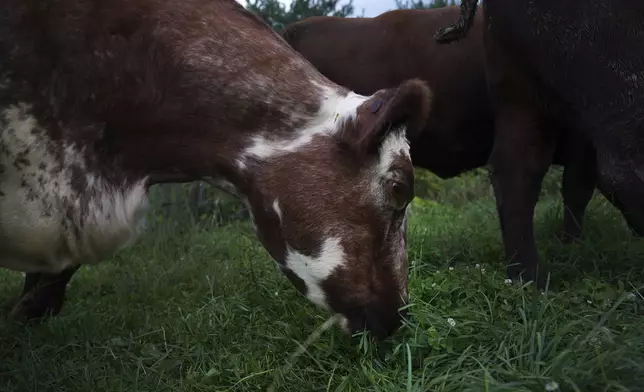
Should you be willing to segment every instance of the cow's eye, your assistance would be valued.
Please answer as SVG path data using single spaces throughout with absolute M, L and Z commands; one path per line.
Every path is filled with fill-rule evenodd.
M 396 210 L 400 210 L 404 209 L 411 200 L 413 198 L 412 191 L 409 185 L 401 181 L 395 180 L 389 180 L 387 183 L 387 188 L 389 196 L 390 204 L 391 208 Z

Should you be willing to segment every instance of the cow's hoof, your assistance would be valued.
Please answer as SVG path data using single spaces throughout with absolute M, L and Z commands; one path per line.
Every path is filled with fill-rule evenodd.
M 45 320 L 50 317 L 58 315 L 62 309 L 64 298 L 60 298 L 56 296 L 33 295 L 35 293 L 28 293 L 19 300 L 12 308 L 9 316 L 13 319 L 19 321 L 39 322 Z
M 530 282 L 535 285 L 538 290 L 544 290 L 546 286 L 547 280 L 547 272 L 543 271 L 540 271 L 538 278 L 535 273 L 525 272 L 521 271 L 517 268 L 509 267 L 507 273 L 508 277 L 514 282 L 519 282 L 523 284 Z

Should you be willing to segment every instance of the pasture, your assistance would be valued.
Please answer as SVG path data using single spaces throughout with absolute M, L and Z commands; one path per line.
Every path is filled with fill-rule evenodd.
M 326 332 L 290 364 L 289 356 L 328 317 L 297 293 L 257 241 L 248 221 L 238 217 L 236 202 L 225 201 L 196 224 L 181 207 L 162 216 L 158 205 L 151 213 L 148 233 L 133 247 L 96 266 L 83 267 L 72 280 L 62 314 L 44 324 L 25 327 L 6 319 L 7 309 L 0 315 L 0 390 L 4 392 L 57 391 L 261 391 L 275 381 L 275 391 L 644 391 L 644 241 L 633 239 L 620 214 L 599 194 L 589 204 L 583 241 L 567 247 L 556 238 L 561 224 L 560 171 L 550 170 L 537 210 L 536 232 L 540 255 L 554 276 L 547 294 L 506 282 L 501 241 L 493 195 L 486 176 L 470 174 L 446 181 L 435 180 L 418 185 L 427 199 L 414 200 L 409 230 L 411 319 L 396 335 L 377 347 L 367 336 L 354 336 L 355 344 L 335 328 Z M 21 274 L 0 271 L 0 299 L 5 303 L 20 291 Z

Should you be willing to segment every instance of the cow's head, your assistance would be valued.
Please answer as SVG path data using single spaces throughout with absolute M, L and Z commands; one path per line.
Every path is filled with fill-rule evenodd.
M 239 170 L 250 174 L 247 178 L 248 190 L 245 197 L 259 238 L 285 274 L 299 290 L 314 303 L 344 316 L 341 323 L 345 330 L 354 332 L 365 327 L 377 336 L 386 337 L 400 325 L 399 307 L 405 304 L 407 295 L 406 210 L 414 195 L 414 175 L 406 135 L 423 128 L 429 112 L 431 92 L 422 81 L 410 80 L 393 89 L 382 90 L 369 97 L 357 95 L 341 88 L 316 85 L 321 103 L 315 114 L 286 139 L 255 136 L 238 161 Z

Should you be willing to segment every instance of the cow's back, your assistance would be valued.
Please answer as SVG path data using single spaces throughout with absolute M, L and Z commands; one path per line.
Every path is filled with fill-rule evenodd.
M 197 179 L 207 170 L 217 172 L 234 160 L 231 155 L 245 148 L 246 142 L 241 134 L 255 132 L 260 125 L 289 134 L 295 122 L 308 116 L 293 116 L 267 105 L 267 96 L 308 113 L 316 112 L 320 99 L 309 87 L 311 80 L 325 82 L 306 62 L 293 58 L 294 52 L 264 23 L 233 0 L 188 0 L 180 2 L 153 0 L 57 0 L 0 0 L 0 266 L 27 272 L 57 273 L 76 263 L 93 263 L 134 240 L 141 229 L 147 205 L 146 187 L 160 179 L 174 178 L 182 182 Z M 267 72 L 269 66 L 286 71 L 279 73 Z
M 445 7 L 431 10 L 397 10 L 384 13 L 374 18 L 313 17 L 288 26 L 283 33 L 284 38 L 328 78 L 361 94 L 370 94 L 379 89 L 393 86 L 410 77 L 418 77 L 427 81 L 434 93 L 434 101 L 429 121 L 421 139 L 412 141 L 412 153 L 415 166 L 424 167 L 445 178 L 454 176 L 485 164 L 491 149 L 493 138 L 493 122 L 487 94 L 481 33 L 482 20 L 477 17 L 470 35 L 457 45 L 437 45 L 432 38 L 434 31 L 458 17 L 459 7 Z
M 490 17 L 491 33 L 513 59 L 521 59 L 520 66 L 529 74 L 538 76 L 539 85 L 548 98 L 546 110 L 566 119 L 569 125 L 587 130 L 587 136 L 592 137 L 599 146 L 614 146 L 623 151 L 634 151 L 636 145 L 644 145 L 644 3 L 637 0 L 586 1 L 581 5 L 551 0 L 543 0 L 537 3 L 525 1 L 493 1 L 485 3 L 486 11 Z M 621 145 L 620 137 L 628 141 L 628 145 Z M 551 22 L 556 15 L 556 23 Z

